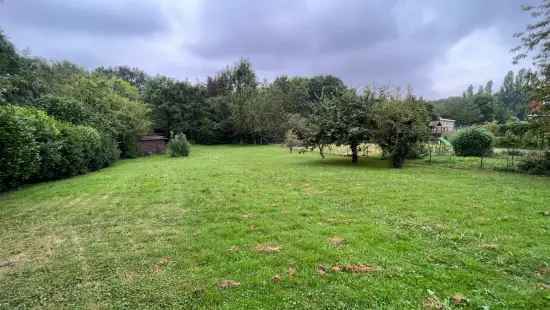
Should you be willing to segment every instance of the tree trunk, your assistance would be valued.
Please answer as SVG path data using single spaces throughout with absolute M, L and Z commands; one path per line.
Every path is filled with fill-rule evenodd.
M 319 148 L 320 156 L 323 158 L 321 159 L 325 159 L 324 150 L 324 146 L 323 144 L 319 144 Z
M 351 144 L 352 158 L 352 163 L 357 163 L 358 161 L 358 153 L 357 144 Z

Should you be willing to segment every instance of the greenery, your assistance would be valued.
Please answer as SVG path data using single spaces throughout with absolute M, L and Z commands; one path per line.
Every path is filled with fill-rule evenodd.
M 428 126 L 429 120 L 429 115 L 426 105 L 422 102 L 411 96 L 407 96 L 405 99 L 393 98 L 381 101 L 375 104 L 372 110 L 373 118 L 373 142 L 377 143 L 382 149 L 385 155 L 389 156 L 394 168 L 402 168 L 406 158 L 413 158 L 420 157 L 422 152 L 421 143 L 427 141 L 430 134 Z
M 495 141 L 494 136 L 488 131 L 482 128 L 471 127 L 473 128 L 468 128 L 462 129 L 457 132 L 451 137 L 451 141 L 455 154 L 459 156 L 488 156 L 492 154 Z
M 463 126 L 493 122 L 504 123 L 512 121 L 526 121 L 529 112 L 530 90 L 529 83 L 533 72 L 522 69 L 515 73 L 511 70 L 505 75 L 503 83 L 500 89 L 496 92 L 493 91 L 493 81 L 488 81 L 485 86 L 479 86 L 477 91 L 474 90 L 474 85 L 470 85 L 464 93 L 460 97 L 456 96 L 429 102 L 433 107 L 433 118 L 442 117 L 456 120 L 458 126 Z
M 167 149 L 168 147 L 168 153 L 173 157 L 185 157 L 189 155 L 191 146 L 187 139 L 185 134 L 179 133 L 178 134 L 172 135 L 171 139 L 168 144 Z
M 519 163 L 518 167 L 520 170 L 530 174 L 550 176 L 550 151 L 546 151 L 544 152 L 534 152 L 529 154 Z
M 61 122 L 36 109 L 9 105 L 0 106 L 0 130 L 1 134 L 0 143 L 0 191 L 10 189 L 27 182 L 34 182 L 72 176 L 106 167 L 118 158 L 118 150 L 114 147 L 110 136 L 103 136 L 95 129 L 91 127 Z
M 549 283 L 548 260 L 550 256 L 548 224 L 549 179 L 494 171 L 451 169 L 414 161 L 403 170 L 389 169 L 390 163 L 373 158 L 354 164 L 344 158 L 330 156 L 323 161 L 314 154 L 295 155 L 275 146 L 193 146 L 193 156 L 185 159 L 154 156 L 117 162 L 110 168 L 74 178 L 29 186 L 0 196 L 0 262 L 0 303 L 3 308 L 57 308 L 62 307 L 139 308 L 162 307 L 168 308 L 283 309 L 317 308 L 364 309 L 380 308 L 417 309 L 433 294 L 444 304 L 455 294 L 464 294 L 464 308 L 544 309 L 549 307 L 548 292 L 542 288 Z M 359 273 L 330 271 L 336 264 L 367 264 L 377 269 L 373 272 Z M 224 279 L 241 283 L 238 287 L 218 288 Z M 327 271 L 319 272 L 321 264 Z

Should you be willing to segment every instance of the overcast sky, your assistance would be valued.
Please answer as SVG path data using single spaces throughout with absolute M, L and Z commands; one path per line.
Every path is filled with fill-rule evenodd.
M 306 0 L 248 0 L 189 1 L 177 0 L 78 0 L 0 0 L 0 27 L 20 51 L 28 48 L 32 55 L 55 60 L 68 60 L 89 68 L 119 65 L 137 66 L 150 74 L 162 74 L 192 82 L 201 81 L 242 57 L 249 59 L 253 64 L 260 80 L 270 80 L 279 75 L 301 75 L 334 74 L 352 86 L 379 85 L 412 86 L 417 94 L 430 98 L 458 95 L 471 83 L 481 84 L 491 79 L 499 86 L 505 73 L 520 68 L 511 64 L 512 56 L 509 50 L 518 43 L 512 36 L 514 32 L 522 31 L 531 18 L 519 8 L 521 4 L 531 4 L 537 0 Z

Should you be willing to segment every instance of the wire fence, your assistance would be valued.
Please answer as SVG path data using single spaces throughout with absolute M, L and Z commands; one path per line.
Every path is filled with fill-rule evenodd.
M 480 157 L 468 157 L 456 156 L 451 146 L 440 141 L 424 144 L 424 156 L 420 159 L 413 161 L 418 164 L 431 164 L 446 167 L 460 169 L 489 169 L 503 171 L 518 171 L 518 166 L 523 160 L 527 156 L 532 153 L 540 153 L 540 151 L 515 148 L 495 148 L 492 156 Z M 364 157 L 374 157 L 379 158 L 384 156 L 381 148 L 376 144 L 368 143 L 358 146 L 359 156 Z M 324 154 L 343 156 L 351 156 L 351 150 L 349 146 L 328 145 L 324 147 Z
M 505 171 L 518 171 L 518 166 L 527 155 L 534 153 L 538 153 L 541 151 L 515 148 L 495 148 L 491 156 L 478 157 L 474 156 L 469 157 L 457 156 L 455 154 L 451 147 L 442 143 L 434 143 L 430 144 L 425 144 L 429 154 L 422 160 L 426 163 L 440 165 L 452 168 L 475 169 L 489 169 Z

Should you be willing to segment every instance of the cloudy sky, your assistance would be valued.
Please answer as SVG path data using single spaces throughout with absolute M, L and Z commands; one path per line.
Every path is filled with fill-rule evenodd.
M 459 94 L 471 83 L 480 84 L 492 79 L 498 87 L 506 71 L 520 68 L 512 65 L 510 49 L 518 43 L 511 35 L 523 29 L 530 19 L 520 8 L 520 4 L 531 4 L 537 0 L 272 0 L 219 0 L 213 1 L 188 0 L 78 0 L 0 0 L 0 27 L 20 50 L 29 49 L 32 55 L 55 60 L 66 59 L 86 67 L 122 65 L 136 66 L 151 74 L 162 74 L 192 82 L 201 81 L 242 57 L 251 59 L 260 79 L 270 80 L 281 74 L 298 75 L 334 74 L 352 86 L 379 85 L 412 86 L 417 94 L 432 98 Z

